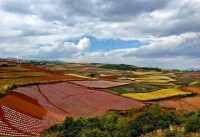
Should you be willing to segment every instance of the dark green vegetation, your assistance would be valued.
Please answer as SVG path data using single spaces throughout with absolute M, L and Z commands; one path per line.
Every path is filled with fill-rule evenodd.
M 140 70 L 148 70 L 161 71 L 161 69 L 159 68 L 155 68 L 141 67 L 134 66 L 130 65 L 122 64 L 105 64 L 99 67 L 100 68 L 112 69 L 121 70 L 129 70 L 133 71 Z
M 179 134 L 177 130 L 169 130 L 169 129 L 165 131 L 165 137 L 177 137 Z
M 166 85 L 150 84 L 128 84 L 130 85 L 126 85 L 118 87 L 110 88 L 109 90 L 116 93 L 120 94 L 131 93 L 142 93 L 154 91 L 162 89 L 171 88 L 174 86 L 170 85 Z
M 193 113 L 192 112 L 190 116 L 189 116 L 185 126 L 185 129 L 186 133 L 195 132 L 199 132 L 200 130 L 200 110 L 199 112 Z
M 160 107 L 156 105 L 150 109 L 146 110 L 135 119 L 131 119 L 131 115 L 125 115 L 119 112 L 113 111 L 109 112 L 103 116 L 92 118 L 87 118 L 89 119 L 83 118 L 74 119 L 71 117 L 67 117 L 63 123 L 58 125 L 55 125 L 46 130 L 43 136 L 49 136 L 54 135 L 62 137 L 128 137 L 135 136 L 133 137 L 139 136 L 143 134 L 151 132 L 157 129 L 167 129 L 171 126 L 175 126 L 180 125 L 185 126 L 186 133 L 195 132 L 200 131 L 200 112 L 192 113 L 187 113 L 183 115 L 178 115 L 172 111 L 164 113 Z M 177 131 L 167 131 L 166 136 L 173 135 L 178 135 Z

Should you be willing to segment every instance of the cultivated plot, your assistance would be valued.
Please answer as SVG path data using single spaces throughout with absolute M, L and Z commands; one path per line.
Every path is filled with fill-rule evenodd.
M 121 94 L 124 96 L 138 100 L 144 101 L 148 101 L 159 100 L 172 97 L 179 96 L 185 96 L 190 95 L 193 93 L 191 92 L 185 92 L 180 90 L 176 88 L 171 88 L 167 89 L 163 89 L 151 92 L 145 93 L 133 93 Z
M 171 100 L 161 101 L 160 104 L 161 107 L 171 109 L 186 111 L 196 111 L 200 109 L 200 104 L 199 106 L 200 101 L 200 97 L 187 97 L 189 98 L 185 98 L 180 100 Z
M 61 122 L 54 118 L 56 117 L 50 112 L 48 112 L 39 105 L 36 100 L 33 99 L 29 97 L 19 93 L 13 93 L 1 99 L 0 100 L 0 137 L 1 135 L 10 136 L 37 136 L 41 134 L 44 130 L 53 124 Z
M 142 108 L 145 105 L 137 101 L 119 96 L 102 91 L 94 90 L 83 87 L 66 82 L 64 83 L 50 84 L 17 88 L 9 95 L 5 97 L 0 99 L 0 130 L 0 135 L 17 136 L 32 136 L 41 135 L 43 131 L 47 128 L 52 125 L 64 121 L 65 117 L 69 115 L 73 117 L 92 117 L 104 114 L 107 110 L 123 110 L 135 108 L 136 109 Z
M 115 87 L 125 85 L 128 83 L 111 82 L 112 81 L 71 81 L 71 83 L 72 83 L 86 87 L 93 88 L 106 88 Z
M 17 66 L 9 67 L 1 67 L 0 70 L 0 95 L 2 94 L 6 94 L 7 92 L 8 87 L 12 87 L 14 85 L 26 85 L 36 83 L 47 83 L 63 81 L 74 80 L 82 80 L 86 78 L 76 77 L 78 76 L 73 76 L 67 75 L 69 76 L 54 74 L 56 73 L 51 70 L 48 70 L 34 66 L 28 65 L 21 65 L 23 66 L 18 65 Z

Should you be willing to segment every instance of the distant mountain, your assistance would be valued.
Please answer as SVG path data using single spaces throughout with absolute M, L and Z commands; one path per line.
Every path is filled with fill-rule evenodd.
M 189 68 L 186 70 L 193 71 L 200 71 L 200 68 Z

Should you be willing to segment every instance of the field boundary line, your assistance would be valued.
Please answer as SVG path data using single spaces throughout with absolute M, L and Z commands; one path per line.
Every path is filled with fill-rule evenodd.
M 50 101 L 47 96 L 43 93 L 42 92 L 39 86 L 40 85 L 37 85 L 38 91 L 41 95 L 42 93 L 42 95 L 46 100 L 48 103 L 60 110 L 64 112 L 69 115 L 70 115 L 69 112 L 68 112 L 65 110 L 59 107 Z

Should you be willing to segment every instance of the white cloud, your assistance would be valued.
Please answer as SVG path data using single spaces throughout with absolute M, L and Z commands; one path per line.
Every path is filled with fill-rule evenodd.
M 200 33 L 183 33 L 185 34 L 178 35 L 174 35 L 166 37 L 163 37 L 152 40 L 151 44 L 142 46 L 126 54 L 123 55 L 126 56 L 132 56 L 149 57 L 153 57 L 172 56 L 183 56 L 194 57 L 198 57 L 200 56 L 198 53 L 200 50 L 199 41 L 200 43 Z
M 121 63 L 135 64 L 150 66 L 166 66 L 166 64 L 170 66 L 170 62 L 175 65 L 177 62 L 181 62 L 181 67 L 195 66 L 198 62 L 200 57 L 199 53 L 200 49 L 199 45 L 200 41 L 200 0 L 163 0 L 161 3 L 160 0 L 133 0 L 135 1 L 126 0 L 122 1 L 118 0 L 95 0 L 91 1 L 79 0 L 79 4 L 75 1 L 65 0 L 61 1 L 57 0 L 0 0 L 0 53 L 0 57 L 18 57 L 38 59 L 61 59 L 69 61 L 89 61 L 98 62 Z M 135 48 L 122 49 L 100 52 L 87 52 L 92 43 L 86 36 L 93 36 L 99 39 L 113 39 L 150 41 L 150 44 Z M 71 39 L 84 37 L 76 44 L 70 41 Z M 180 61 L 181 57 L 185 61 Z
M 90 40 L 86 37 L 84 38 L 82 38 L 77 45 L 77 48 L 81 50 L 83 50 L 89 47 L 91 43 L 90 44 Z

